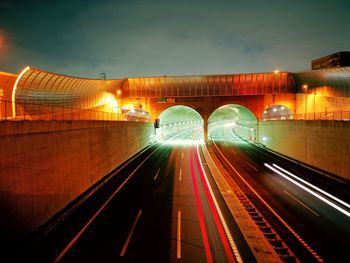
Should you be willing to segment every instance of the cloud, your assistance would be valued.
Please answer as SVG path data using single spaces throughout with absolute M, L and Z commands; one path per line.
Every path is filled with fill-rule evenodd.
M 35 1 L 19 10 L 15 14 L 7 13 L 4 25 L 13 36 L 12 50 L 7 62 L 0 62 L 2 70 L 11 69 L 30 63 L 44 69 L 64 74 L 95 77 L 102 71 L 107 72 L 107 77 L 158 75 L 180 75 L 270 71 L 277 66 L 290 71 L 309 69 L 310 59 L 348 48 L 350 40 L 349 24 L 350 20 L 345 7 L 349 7 L 348 1 L 334 1 L 330 3 L 297 2 L 277 1 L 201 1 L 197 0 L 179 1 L 154 0 L 146 1 L 65 1 Z M 34 8 L 28 13 L 30 7 Z

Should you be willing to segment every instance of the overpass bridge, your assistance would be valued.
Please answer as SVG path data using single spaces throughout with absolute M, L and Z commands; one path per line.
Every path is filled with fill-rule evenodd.
M 227 119 L 236 119 L 236 123 L 249 127 L 255 132 L 255 138 L 259 137 L 257 125 L 258 121 L 273 119 L 277 120 L 300 119 L 349 119 L 349 67 L 295 73 L 278 71 L 266 73 L 234 74 L 195 76 L 173 76 L 128 78 L 112 80 L 77 78 L 48 72 L 38 69 L 27 67 L 17 75 L 13 74 L 2 74 L 0 79 L 2 88 L 0 100 L 0 119 L 44 119 L 48 120 L 71 119 L 93 119 L 154 121 L 161 116 L 168 116 L 160 119 L 160 127 L 166 134 L 166 127 L 172 124 L 179 124 L 188 118 L 188 108 L 192 109 L 200 115 L 203 122 L 205 138 L 207 135 L 208 123 L 215 121 L 212 117 Z M 167 110 L 176 114 L 160 115 Z M 190 108 L 173 107 L 175 106 L 185 106 Z
M 331 69 L 296 73 L 284 72 L 257 73 L 196 76 L 173 76 L 129 78 L 114 80 L 107 80 L 79 78 L 52 73 L 28 67 L 18 74 L 1 74 L 1 99 L 0 115 L 1 119 L 22 118 L 29 118 L 33 119 L 37 116 L 54 118 L 55 109 L 95 110 L 114 113 L 121 119 L 124 113 L 132 108 L 141 108 L 149 113 L 153 120 L 157 119 L 161 112 L 172 106 L 179 105 L 188 106 L 197 111 L 206 123 L 210 115 L 217 109 L 226 104 L 238 104 L 250 110 L 257 120 L 268 119 L 279 114 L 271 111 L 274 105 L 279 105 L 284 107 L 288 113 L 287 119 L 295 117 L 299 114 L 324 112 L 326 107 L 327 112 L 345 111 L 349 110 L 347 101 L 338 98 L 349 98 L 349 68 Z
M 156 135 L 162 137 L 196 125 L 202 126 L 204 130 L 204 137 L 207 138 L 209 127 L 219 121 L 225 121 L 233 123 L 237 132 L 247 139 L 263 144 L 272 149 L 306 162 L 346 178 L 350 178 L 346 169 L 347 165 L 345 160 L 341 161 L 342 172 L 321 164 L 328 161 L 308 160 L 314 159 L 296 151 L 291 152 L 280 146 L 285 144 L 277 139 L 268 128 L 272 123 L 266 121 L 289 120 L 296 125 L 296 120 L 317 120 L 321 121 L 338 120 L 346 121 L 350 119 L 350 67 L 316 70 L 295 73 L 289 72 L 279 72 L 192 76 L 131 77 L 120 79 L 94 79 L 80 78 L 53 73 L 26 66 L 19 74 L 0 73 L 0 120 L 98 120 L 117 121 L 130 120 L 148 123 L 157 123 Z M 304 142 L 305 137 L 294 140 Z M 338 145 L 337 139 L 332 144 Z M 313 137 L 320 137 L 316 133 Z

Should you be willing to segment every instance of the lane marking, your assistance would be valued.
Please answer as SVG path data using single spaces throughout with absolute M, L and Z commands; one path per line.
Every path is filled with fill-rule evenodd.
M 317 216 L 319 216 L 319 214 L 315 212 L 315 211 L 305 204 L 293 195 L 287 191 L 285 189 L 284 192 L 294 199 L 296 201 L 307 209 L 311 212 Z
M 204 189 L 214 218 L 225 250 L 227 258 L 228 258 L 229 262 L 237 262 L 241 263 L 243 261 L 240 255 L 237 247 L 233 239 L 226 222 L 217 201 L 210 184 L 203 166 L 199 153 L 198 144 L 195 152 L 197 153 L 196 158 L 197 164 L 199 168 L 201 179 L 202 177 Z M 228 245 L 227 240 L 229 243 Z
M 179 181 L 183 180 L 182 179 L 182 169 L 180 167 L 179 174 Z
M 324 197 L 318 194 L 312 190 L 306 187 L 284 174 L 280 171 L 270 165 L 266 163 L 264 165 L 270 169 L 274 171 L 286 179 L 303 189 L 308 192 L 312 195 L 316 197 L 334 208 L 345 215 L 349 217 L 350 217 L 350 212 L 349 212 L 335 204 L 330 201 Z
M 160 168 L 158 168 L 157 172 L 153 180 L 156 180 L 159 174 L 160 170 Z
M 183 160 L 184 154 L 184 153 L 182 153 L 181 157 Z
M 180 259 L 181 257 L 181 212 L 179 209 L 178 213 L 177 224 L 177 258 Z
M 125 180 L 115 191 L 107 200 L 98 210 L 90 219 L 84 226 L 68 244 L 57 257 L 54 261 L 54 263 L 55 263 L 59 262 L 68 251 L 75 243 L 85 231 L 92 223 L 103 210 L 109 203 L 114 197 L 124 186 L 130 179 L 138 170 L 153 154 L 160 146 L 159 147 L 143 160 L 137 167 Z
M 320 192 L 329 197 L 335 201 L 347 207 L 348 208 L 350 208 L 350 204 L 349 204 L 338 198 L 319 188 L 304 180 L 286 170 L 275 164 L 272 165 L 283 172 L 284 172 L 296 179 L 300 181 L 314 189 Z
M 250 167 L 256 171 L 258 171 L 258 169 L 254 166 L 248 162 L 246 162 Z
M 279 219 L 282 224 L 295 236 L 300 243 L 304 245 L 304 246 L 319 262 L 323 262 L 323 261 L 320 256 L 318 256 L 316 252 L 292 229 L 287 222 L 285 222 L 273 208 L 258 194 L 255 190 L 243 177 L 231 164 L 228 160 L 217 147 L 215 142 L 214 141 L 214 145 L 216 149 L 217 149 L 219 153 L 226 162 L 232 169 L 248 187 L 257 197 L 271 212 L 274 216 Z
M 126 241 L 122 250 L 120 254 L 121 257 L 124 256 L 130 241 L 137 224 L 141 215 L 142 211 L 143 210 L 139 210 L 139 211 L 135 220 L 130 231 Z

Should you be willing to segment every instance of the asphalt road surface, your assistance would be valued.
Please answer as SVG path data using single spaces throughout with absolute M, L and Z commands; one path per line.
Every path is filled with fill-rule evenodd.
M 178 134 L 172 138 L 148 147 L 133 160 L 127 162 L 88 191 L 39 230 L 25 243 L 21 255 L 22 259 L 35 262 L 243 262 L 256 262 L 220 195 L 201 156 L 198 145 L 201 141 L 201 129 Z
M 222 129 L 217 128 L 211 133 L 211 147 L 222 163 L 229 162 L 230 166 L 226 164 L 226 168 L 260 212 L 291 249 L 301 262 L 317 262 L 323 260 L 327 262 L 349 262 L 350 228 L 350 193 L 348 184 L 325 176 L 306 168 L 297 162 L 289 161 L 251 143 L 244 141 L 233 132 L 232 128 Z

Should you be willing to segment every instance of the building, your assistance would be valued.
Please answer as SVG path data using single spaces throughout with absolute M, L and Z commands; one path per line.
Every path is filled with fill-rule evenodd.
M 316 59 L 311 61 L 312 70 L 322 69 L 327 68 L 336 68 L 350 66 L 350 51 L 342 51 L 333 54 Z

